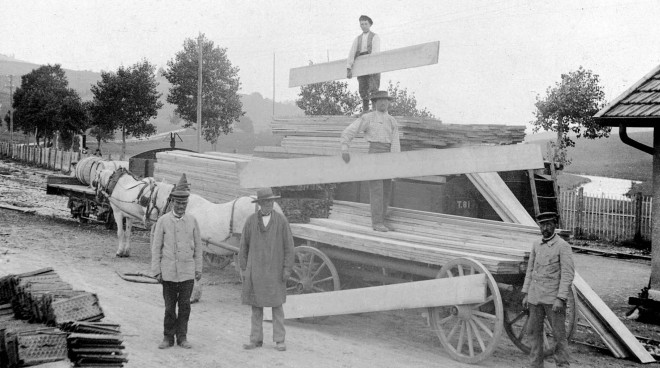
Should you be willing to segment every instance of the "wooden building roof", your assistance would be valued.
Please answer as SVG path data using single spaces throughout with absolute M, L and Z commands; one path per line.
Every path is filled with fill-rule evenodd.
M 653 127 L 660 124 L 660 64 L 627 90 L 598 112 L 594 117 L 600 124 L 608 126 L 617 126 L 622 124 L 626 126 L 647 127 Z

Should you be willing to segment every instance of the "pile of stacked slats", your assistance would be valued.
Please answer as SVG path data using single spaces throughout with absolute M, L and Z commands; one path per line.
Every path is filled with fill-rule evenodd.
M 61 279 L 51 267 L 16 275 L 8 275 L 0 278 L 0 368 L 19 366 L 33 365 L 65 359 L 73 353 L 70 345 L 67 353 L 67 332 L 112 335 L 113 347 L 116 340 L 121 340 L 119 333 L 119 326 L 114 324 L 89 322 L 101 320 L 104 316 L 96 295 L 88 292 L 73 290 L 72 286 Z M 100 366 L 119 367 L 126 361 L 126 355 L 121 353 L 123 346 L 120 341 L 118 351 L 111 352 L 112 358 L 103 357 L 99 360 L 93 360 L 94 357 L 84 357 L 83 362 L 92 359 L 93 363 L 85 366 Z M 40 321 L 43 325 L 34 325 Z M 43 324 L 57 327 L 47 327 Z M 103 355 L 107 353 L 97 352 Z
M 31 324 L 13 324 L 13 325 L 0 329 L 0 368 L 29 366 L 58 361 L 65 360 L 67 355 L 66 333 L 54 328 L 48 328 Z
M 58 325 L 64 322 L 73 320 L 96 321 L 102 319 L 104 315 L 101 309 L 96 295 L 85 291 L 73 290 L 72 286 L 60 278 L 50 267 L 25 275 L 20 275 L 13 278 L 15 296 L 12 300 L 16 317 L 22 319 L 27 319 L 33 322 L 40 322 L 52 325 Z
M 157 152 L 157 161 L 154 166 L 154 179 L 163 180 L 172 184 L 177 183 L 183 173 L 185 173 L 191 192 L 215 203 L 225 203 L 242 196 L 254 196 L 256 190 L 242 188 L 239 183 L 237 163 L 255 160 L 268 160 L 252 156 L 217 152 L 207 152 L 203 154 L 184 151 Z M 278 201 L 289 222 L 307 222 L 311 216 L 318 217 L 326 217 L 331 203 L 332 192 L 334 185 L 314 185 L 290 187 L 273 188 L 276 194 L 282 194 L 282 199 Z
M 397 231 L 384 233 L 377 233 L 372 230 L 369 205 L 351 202 L 335 201 L 329 219 L 312 219 L 309 224 L 291 224 L 294 236 L 358 251 L 434 265 L 442 265 L 455 258 L 462 257 L 471 257 L 481 262 L 494 274 L 519 274 L 528 257 L 532 242 L 539 237 L 539 231 L 536 227 L 420 211 L 396 208 L 392 208 L 387 222 Z
M 525 134 L 525 126 L 466 124 L 443 124 L 440 120 L 432 119 L 408 117 L 396 117 L 399 127 L 402 150 L 410 150 L 428 148 L 439 148 L 464 145 L 491 144 L 511 144 L 523 142 Z M 356 118 L 343 116 L 304 116 L 298 117 L 275 118 L 271 124 L 273 134 L 285 137 L 282 141 L 281 146 L 282 150 L 292 154 L 335 155 L 340 152 L 339 138 L 342 131 Z M 366 152 L 367 144 L 362 137 L 358 136 L 351 145 L 354 152 Z M 261 147 L 261 151 L 270 147 Z
M 121 367 L 128 361 L 123 342 L 123 338 L 120 332 L 120 326 L 116 324 L 93 322 L 70 322 L 60 326 L 61 329 L 71 333 L 67 339 L 69 355 L 69 359 L 73 362 L 75 367 Z
M 236 163 L 254 160 L 265 160 L 261 158 L 256 158 L 251 156 L 216 152 L 208 152 L 204 154 L 182 151 L 157 152 L 157 161 L 154 166 L 154 179 L 163 180 L 172 184 L 176 184 L 184 172 L 190 187 L 191 193 L 197 194 L 210 201 L 217 203 L 225 203 L 242 196 L 254 195 L 254 190 L 242 188 L 239 183 Z

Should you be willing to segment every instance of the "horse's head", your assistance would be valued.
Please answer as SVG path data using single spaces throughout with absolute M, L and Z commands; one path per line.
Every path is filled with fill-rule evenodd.
M 170 194 L 174 187 L 174 185 L 163 182 L 156 182 L 156 180 L 152 178 L 146 178 L 142 180 L 147 182 L 147 186 L 138 200 L 140 205 L 145 208 L 145 220 L 148 222 L 155 222 L 157 219 L 168 211 Z

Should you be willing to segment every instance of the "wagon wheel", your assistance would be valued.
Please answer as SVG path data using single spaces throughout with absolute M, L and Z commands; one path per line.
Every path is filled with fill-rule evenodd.
M 485 274 L 487 282 L 486 301 L 482 303 L 429 308 L 430 321 L 443 346 L 453 359 L 465 363 L 477 363 L 489 357 L 496 347 L 502 336 L 504 315 L 502 299 L 497 284 L 488 270 L 480 262 L 467 258 L 457 258 L 444 265 L 439 272 L 437 278 L 446 278 L 477 274 Z
M 529 309 L 522 309 L 522 305 L 510 305 L 505 310 L 504 327 L 507 334 L 515 345 L 526 354 L 530 353 L 531 348 L 527 333 L 527 328 L 529 316 Z M 570 340 L 575 329 L 577 314 L 577 308 L 575 302 L 575 292 L 571 286 L 566 308 L 566 319 L 565 323 L 567 340 Z M 553 354 L 556 345 L 552 333 L 552 329 L 549 320 L 546 318 L 544 322 L 544 355 L 549 356 Z
M 214 268 L 220 270 L 224 268 L 231 263 L 233 257 L 232 255 L 226 256 L 220 255 L 205 251 L 203 254 L 203 259 L 209 266 Z
M 322 252 L 314 247 L 306 246 L 299 246 L 295 248 L 294 257 L 294 264 L 291 275 L 286 284 L 287 294 L 302 294 L 323 292 L 340 290 L 340 284 L 338 272 L 329 258 Z M 304 320 L 319 321 L 327 317 L 315 317 Z

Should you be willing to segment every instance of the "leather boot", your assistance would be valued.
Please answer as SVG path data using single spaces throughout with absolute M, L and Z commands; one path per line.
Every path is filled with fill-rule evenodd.
M 159 349 L 166 349 L 173 346 L 174 345 L 174 341 L 173 337 L 169 337 L 165 336 L 163 340 L 158 346 Z

